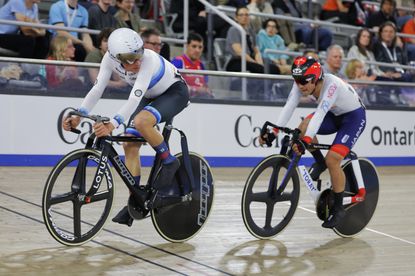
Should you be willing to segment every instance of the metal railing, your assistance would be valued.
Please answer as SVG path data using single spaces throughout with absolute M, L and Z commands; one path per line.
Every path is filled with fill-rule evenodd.
M 205 75 L 209 76 L 226 77 L 246 78 L 251 79 L 279 80 L 292 80 L 292 76 L 288 75 L 262 74 L 258 73 L 238 72 L 217 71 L 207 70 L 198 70 L 182 69 L 178 69 L 179 72 L 184 74 Z M 72 66 L 94 68 L 100 68 L 100 63 L 79 62 L 35 59 L 19 58 L 0 57 L 0 62 L 21 63 L 45 65 Z M 361 84 L 393 86 L 397 86 L 397 82 L 391 81 L 374 81 L 348 80 L 349 83 L 356 84 Z M 408 87 L 415 87 L 415 83 L 403 82 L 399 82 L 398 85 Z M 413 66 L 409 68 L 414 69 Z
M 241 70 L 242 72 L 246 72 L 246 57 L 247 49 L 246 32 L 243 27 L 218 9 L 217 7 L 204 0 L 197 0 L 201 3 L 207 8 L 207 12 L 208 12 L 212 11 L 231 25 L 237 28 L 241 35 L 241 45 L 242 49 L 241 60 Z M 246 79 L 242 77 L 242 99 L 247 99 L 247 86 Z
M 340 23 L 334 23 L 326 21 L 309 19 L 305 18 L 298 18 L 289 16 L 273 14 L 261 13 L 253 12 L 249 12 L 251 15 L 268 18 L 277 19 L 281 19 L 289 21 L 305 23 L 313 24 L 316 27 L 323 26 L 327 26 L 342 29 L 346 29 L 358 31 L 363 27 L 359 27 Z M 227 6 L 220 6 L 219 4 L 218 9 L 230 14 L 235 12 L 236 8 L 231 7 Z M 402 37 L 411 38 L 415 38 L 415 35 L 412 35 L 400 33 L 396 33 L 397 36 Z M 368 30 L 376 34 L 377 31 L 373 29 Z
M 19 26 L 32 27 L 44 29 L 57 30 L 61 30 L 71 32 L 75 32 L 93 34 L 99 34 L 101 30 L 95 30 L 84 28 L 78 28 L 62 26 L 51 25 L 42 23 L 34 23 L 18 21 L 12 20 L 0 19 L 0 24 L 15 25 Z M 165 37 L 161 37 L 162 42 L 167 42 L 184 44 L 186 43 L 186 39 L 180 39 Z M 189 0 L 184 0 L 187 1 Z
M 394 64 L 381 62 L 371 61 L 365 61 L 364 64 L 375 65 L 385 67 L 395 68 L 397 67 L 408 70 L 415 70 L 414 66 L 399 64 Z M 300 56 L 303 54 L 300 52 L 295 52 L 283 50 L 271 49 L 265 49 L 265 53 L 285 54 L 290 56 L 297 57 L 295 56 Z M 352 59 L 344 58 L 343 57 L 342 62 L 345 63 L 351 60 Z M 327 57 L 323 56 L 319 58 L 326 61 L 326 58 Z

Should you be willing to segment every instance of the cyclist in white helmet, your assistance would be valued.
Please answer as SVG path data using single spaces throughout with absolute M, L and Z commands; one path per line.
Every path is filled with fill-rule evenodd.
M 162 185 L 170 182 L 180 165 L 179 161 L 170 152 L 162 136 L 154 127 L 158 123 L 167 121 L 179 113 L 187 106 L 189 99 L 188 88 L 175 67 L 168 61 L 150 49 L 144 49 L 141 37 L 133 30 L 126 28 L 119 28 L 112 32 L 108 40 L 108 50 L 102 60 L 97 78 L 94 85 L 85 98 L 78 110 L 83 113 L 88 114 L 101 97 L 108 83 L 113 72 L 117 73 L 120 77 L 132 87 L 128 100 L 113 117 L 109 123 L 98 123 L 94 125 L 94 130 L 97 137 L 107 136 L 116 128 L 128 119 L 128 122 L 125 135 L 144 137 L 160 156 L 163 162 L 163 168 L 154 186 L 157 190 Z M 135 185 L 139 187 L 141 172 L 141 166 L 139 156 L 140 143 L 123 143 L 126 160 L 126 165 L 134 177 Z M 124 207 L 112 221 L 131 226 L 133 220 L 129 215 L 127 207 Z M 78 126 L 81 118 L 75 116 L 64 119 L 63 128 L 69 130 Z

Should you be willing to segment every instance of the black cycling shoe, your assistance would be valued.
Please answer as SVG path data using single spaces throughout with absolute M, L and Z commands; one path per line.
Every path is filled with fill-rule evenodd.
M 333 228 L 339 225 L 346 214 L 346 212 L 343 207 L 338 209 L 334 209 L 332 213 L 329 216 L 324 222 L 322 225 L 322 227 L 327 228 Z
M 126 205 L 122 210 L 118 212 L 118 213 L 112 220 L 112 221 L 120 224 L 124 224 L 130 227 L 131 227 L 132 223 L 133 223 L 133 219 L 130 215 L 128 211 L 128 207 Z
M 327 168 L 326 164 L 324 164 L 316 162 L 315 164 L 314 162 L 309 170 L 309 173 L 313 181 L 314 181 L 318 180 L 320 176 Z
M 157 189 L 157 190 L 170 184 L 175 174 L 179 168 L 180 166 L 180 162 L 177 158 L 172 162 L 167 164 L 163 164 L 159 175 L 154 183 L 153 188 Z

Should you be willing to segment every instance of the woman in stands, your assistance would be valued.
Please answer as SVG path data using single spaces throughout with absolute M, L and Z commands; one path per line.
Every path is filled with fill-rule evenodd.
M 366 62 L 377 62 L 372 51 L 372 35 L 367 28 L 362 28 L 357 34 L 356 40 L 354 45 L 349 49 L 347 56 L 349 60 L 353 59 L 357 59 L 363 62 L 365 67 L 364 68 L 365 73 L 370 76 L 374 75 L 375 76 L 383 76 L 385 75 L 383 71 L 381 71 L 377 65 L 369 64 Z
M 264 51 L 268 49 L 277 50 L 282 50 L 286 51 L 287 48 L 283 39 L 278 33 L 278 26 L 276 20 L 272 19 L 268 19 L 263 22 L 263 29 L 260 30 L 256 37 L 256 41 L 260 52 L 263 59 L 273 63 L 279 68 L 282 74 L 290 74 L 291 70 L 291 66 L 286 63 L 289 58 L 289 56 L 284 54 L 270 53 Z
M 83 83 L 79 77 L 79 73 L 77 68 L 73 66 L 68 66 L 46 65 L 46 75 L 48 83 L 49 88 L 57 88 L 74 90 L 75 89 L 79 89 L 83 87 Z M 73 61 L 75 54 L 75 48 L 73 44 L 71 39 L 63 36 L 58 35 L 52 39 L 50 47 L 50 51 L 49 55 L 47 59 L 50 60 Z
M 141 20 L 140 16 L 136 13 L 132 12 L 135 6 L 135 1 L 133 0 L 116 0 L 116 5 L 118 9 L 114 16 L 117 22 L 116 28 L 129 28 L 139 33 L 142 31 Z
M 408 61 L 407 55 L 400 40 L 396 35 L 397 31 L 395 23 L 388 21 L 379 26 L 378 40 L 375 44 L 373 50 L 376 61 L 381 62 L 392 64 L 400 65 L 407 65 Z M 411 73 L 407 72 L 399 66 L 389 67 L 384 66 L 379 68 L 385 73 L 385 77 L 390 78 L 397 81 L 412 81 L 413 77 Z
M 226 71 L 241 72 L 241 56 L 245 54 L 246 60 L 246 67 L 249 72 L 254 73 L 264 73 L 264 66 L 261 54 L 256 44 L 256 35 L 254 31 L 250 28 L 250 22 L 249 11 L 247 7 L 243 6 L 236 9 L 235 18 L 236 22 L 242 26 L 246 32 L 246 38 L 247 46 L 246 53 L 242 53 L 242 44 L 241 35 L 237 27 L 232 26 L 228 31 L 226 39 L 226 51 L 232 55 L 232 58 L 227 65 Z M 268 70 L 272 74 L 279 74 L 280 72 L 279 68 L 273 64 L 269 64 Z

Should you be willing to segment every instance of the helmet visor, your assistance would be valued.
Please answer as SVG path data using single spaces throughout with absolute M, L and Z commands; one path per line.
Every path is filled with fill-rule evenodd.
M 142 48 L 135 53 L 121 53 L 116 55 L 116 58 L 123 64 L 133 64 L 137 60 L 141 60 L 143 56 L 144 52 L 144 49 Z
M 304 85 L 308 84 L 313 78 L 311 77 L 306 78 L 304 77 L 294 77 L 294 80 L 297 84 Z

